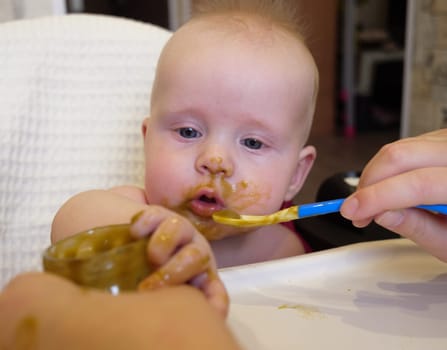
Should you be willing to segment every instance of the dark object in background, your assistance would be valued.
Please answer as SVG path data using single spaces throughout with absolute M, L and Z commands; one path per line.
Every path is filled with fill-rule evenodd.
M 377 126 L 382 126 L 386 127 L 391 126 L 396 126 L 400 123 L 401 106 L 403 87 L 403 60 L 394 60 L 396 61 L 383 62 L 376 65 L 374 71 L 374 78 L 372 86 L 372 117 Z
M 386 24 L 387 22 L 387 29 L 392 40 L 398 47 L 403 48 L 405 44 L 406 17 L 407 11 L 407 4 L 408 0 L 388 0 L 388 14 Z
M 356 124 L 359 131 L 366 131 L 398 128 L 400 123 L 403 87 L 403 58 L 387 61 L 374 64 L 371 95 L 356 95 Z
M 358 181 L 361 172 L 355 171 L 346 172 L 338 173 L 324 180 L 320 186 L 317 192 L 316 199 L 317 202 L 324 201 L 341 198 L 345 198 L 355 192 Z M 325 218 L 331 220 L 336 224 L 345 226 L 351 228 L 353 227 L 350 221 L 344 218 L 338 213 L 333 213 L 325 216 Z
M 83 12 L 88 13 L 110 15 L 128 18 L 150 23 L 169 29 L 169 17 L 167 0 L 148 1 L 144 0 L 86 0 L 84 3 L 84 8 Z M 67 6 L 68 12 L 72 12 L 70 1 L 67 1 Z
M 310 246 L 313 251 L 318 251 L 350 244 L 362 242 L 396 238 L 400 236 L 373 223 L 364 228 L 355 228 L 350 221 L 345 219 L 338 213 L 296 220 L 295 219 L 294 224 L 297 230 Z M 350 171 L 334 174 L 323 181 L 317 192 L 315 201 L 322 201 L 347 197 L 355 191 L 356 187 L 355 183 L 360 175 L 360 171 Z

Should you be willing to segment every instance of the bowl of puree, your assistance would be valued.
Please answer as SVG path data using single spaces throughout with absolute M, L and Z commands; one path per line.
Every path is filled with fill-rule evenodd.
M 147 258 L 146 249 L 148 238 L 136 239 L 130 235 L 130 224 L 121 224 L 94 228 L 74 235 L 59 241 L 47 248 L 43 254 L 43 267 L 46 272 L 50 272 L 66 278 L 82 286 L 105 290 L 113 294 L 117 294 L 123 291 L 135 290 L 140 282 L 154 270 Z

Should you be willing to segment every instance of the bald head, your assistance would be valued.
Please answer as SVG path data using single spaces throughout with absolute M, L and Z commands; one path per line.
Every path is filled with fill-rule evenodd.
M 312 56 L 302 40 L 282 27 L 277 25 L 270 20 L 259 16 L 245 13 L 234 13 L 230 14 L 216 14 L 194 18 L 175 32 L 165 47 L 161 55 L 153 88 L 152 105 L 156 106 L 159 91 L 166 88 L 159 77 L 172 74 L 172 66 L 185 66 L 195 62 L 189 69 L 199 70 L 206 65 L 214 65 L 214 70 L 225 67 L 227 75 L 236 74 L 234 85 L 238 85 L 236 77 L 242 78 L 240 71 L 250 69 L 250 60 L 263 60 L 259 74 L 259 82 L 268 86 L 274 78 L 279 77 L 291 86 L 291 91 L 284 92 L 301 104 L 296 114 L 301 124 L 300 133 L 303 138 L 307 139 L 312 122 L 318 85 L 318 72 Z M 245 59 L 247 67 L 237 67 L 238 63 L 243 63 Z M 267 72 L 277 75 L 269 78 Z M 275 67 L 279 70 L 274 73 L 271 68 Z M 205 58 L 212 50 L 212 57 Z

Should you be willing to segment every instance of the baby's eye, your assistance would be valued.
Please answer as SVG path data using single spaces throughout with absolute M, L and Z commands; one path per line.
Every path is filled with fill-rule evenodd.
M 203 135 L 200 132 L 193 128 L 189 127 L 183 127 L 178 129 L 177 130 L 177 131 L 181 137 L 189 139 L 193 138 L 197 138 Z
M 262 148 L 264 145 L 262 142 L 254 138 L 249 138 L 242 140 L 242 144 L 247 147 L 251 149 L 257 150 Z

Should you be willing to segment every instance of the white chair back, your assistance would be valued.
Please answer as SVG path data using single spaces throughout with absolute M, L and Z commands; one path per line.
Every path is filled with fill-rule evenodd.
M 121 184 L 143 184 L 143 147 L 140 122 L 149 114 L 150 95 L 157 61 L 162 48 L 171 35 L 169 31 L 153 25 L 115 17 L 92 15 L 67 15 L 9 22 L 0 25 L 0 288 L 12 277 L 20 272 L 41 269 L 41 253 L 50 243 L 50 226 L 55 213 L 65 200 L 76 193 L 93 188 L 106 188 Z

